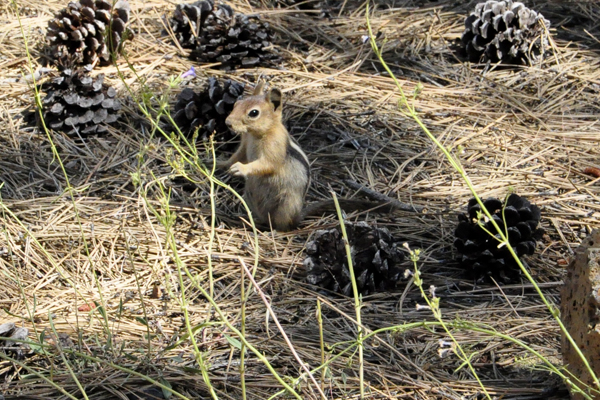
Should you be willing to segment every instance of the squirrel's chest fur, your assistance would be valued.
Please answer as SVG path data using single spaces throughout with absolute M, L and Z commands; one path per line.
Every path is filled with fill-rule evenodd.
M 299 221 L 304 203 L 304 198 L 309 185 L 310 173 L 308 160 L 305 154 L 286 133 L 277 138 L 269 137 L 267 142 L 262 142 L 258 139 L 249 137 L 246 150 L 248 162 L 268 158 L 272 158 L 273 163 L 278 166 L 272 174 L 257 176 L 248 176 L 245 189 L 245 197 L 255 217 L 259 223 L 266 224 L 277 221 L 277 225 L 295 226 Z

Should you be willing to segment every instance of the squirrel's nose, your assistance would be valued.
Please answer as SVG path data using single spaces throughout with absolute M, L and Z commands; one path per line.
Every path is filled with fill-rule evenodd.
M 228 128 L 231 128 L 232 127 L 232 123 L 230 118 L 228 117 L 225 121 L 226 124 Z

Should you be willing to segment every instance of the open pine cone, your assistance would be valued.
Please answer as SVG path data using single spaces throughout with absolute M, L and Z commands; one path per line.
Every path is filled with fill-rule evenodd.
M 120 54 L 124 41 L 133 38 L 133 33 L 127 28 L 130 12 L 130 7 L 127 0 L 118 0 L 113 7 L 113 2 L 109 0 L 82 0 L 78 2 L 70 2 L 66 8 L 61 10 L 49 22 L 46 36 L 49 43 L 48 55 L 55 64 L 66 64 L 65 60 L 84 65 L 99 63 L 101 65 L 107 65 L 111 63 L 112 54 Z
M 393 289 L 403 273 L 400 263 L 404 260 L 404 254 L 388 230 L 384 228 L 373 228 L 365 222 L 345 223 L 349 241 L 352 251 L 352 258 L 358 291 L 364 295 Z M 352 286 L 345 248 L 340 228 L 329 229 L 316 231 L 313 238 L 306 246 L 307 257 L 304 262 L 307 272 L 307 281 L 312 284 L 352 297 Z
M 280 57 L 270 50 L 273 33 L 268 24 L 260 21 L 258 17 L 236 13 L 227 5 L 222 4 L 214 6 L 213 0 L 205 0 L 185 5 L 179 5 L 168 22 L 172 30 L 182 47 L 191 49 L 190 58 L 204 63 L 221 63 L 221 69 L 234 69 L 238 67 L 253 67 L 259 65 L 274 65 L 280 61 Z
M 459 260 L 461 264 L 475 279 L 482 280 L 486 277 L 491 277 L 500 282 L 507 283 L 519 277 L 521 270 L 506 246 L 498 248 L 500 235 L 496 233 L 491 221 L 483 222 L 483 227 L 478 224 L 478 213 L 482 210 L 474 198 L 469 201 L 467 214 L 459 214 L 459 223 L 455 231 L 456 240 L 454 244 L 459 254 Z M 494 220 L 503 231 L 507 230 L 509 243 L 519 257 L 533 254 L 536 247 L 536 241 L 539 241 L 544 233 L 543 229 L 538 228 L 541 217 L 541 210 L 522 197 L 512 193 L 507 199 L 506 208 L 502 201 L 494 198 L 487 199 L 483 203 L 492 215 Z M 492 233 L 494 237 L 489 235 L 484 229 Z
M 203 0 L 188 4 L 180 4 L 176 6 L 171 18 L 167 21 L 177 40 L 183 48 L 194 48 L 199 42 L 202 27 L 208 15 L 213 12 L 214 4 L 213 0 Z M 230 10 L 230 15 L 233 15 L 233 10 L 227 6 L 222 6 Z
M 510 0 L 498 1 L 489 0 L 476 5 L 475 10 L 465 21 L 465 30 L 462 36 L 461 41 L 471 61 L 478 62 L 482 60 L 514 62 L 530 61 L 530 48 L 533 47 L 535 58 L 535 52 L 539 53 L 542 47 L 547 46 L 547 39 L 543 37 L 544 29 L 542 22 L 548 28 L 551 24 L 542 15 L 526 7 L 520 2 Z
M 59 77 L 55 78 L 50 84 L 46 97 L 42 100 L 43 114 L 46 125 L 51 129 L 64 131 L 68 134 L 77 134 L 86 135 L 105 132 L 107 130 L 106 125 L 115 122 L 119 117 L 118 113 L 121 108 L 121 104 L 117 98 L 115 89 L 104 83 L 104 75 L 100 74 L 94 79 L 87 71 L 81 70 L 64 69 Z
M 221 82 L 214 78 L 209 78 L 208 83 L 204 90 L 198 93 L 189 88 L 185 88 L 179 95 L 173 110 L 173 119 L 183 134 L 189 137 L 200 127 L 199 136 L 205 141 L 211 134 L 215 133 L 215 141 L 226 142 L 234 137 L 226 125 L 225 120 L 232 110 L 235 103 L 243 94 L 245 85 L 228 79 Z

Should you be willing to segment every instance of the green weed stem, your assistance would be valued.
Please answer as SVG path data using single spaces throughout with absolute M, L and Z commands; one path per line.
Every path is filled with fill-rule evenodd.
M 347 234 L 341 209 L 336 195 L 334 191 L 330 191 L 335 204 L 337 215 L 339 220 L 346 253 L 348 266 L 350 274 L 354 300 L 354 306 L 356 317 L 358 334 L 357 343 L 358 341 L 359 364 L 359 374 L 360 400 L 364 399 L 365 392 L 364 387 L 364 359 L 363 353 L 364 349 L 363 340 L 363 331 L 361 319 L 361 299 L 358 290 L 353 265 L 351 250 Z
M 323 320 L 321 308 L 321 302 L 319 298 L 317 298 L 317 318 L 319 329 L 319 336 L 321 356 L 321 365 L 325 364 L 325 346 L 324 341 L 323 324 Z M 325 380 L 326 376 L 325 373 L 326 372 L 323 368 L 321 376 L 321 389 L 324 390 Z

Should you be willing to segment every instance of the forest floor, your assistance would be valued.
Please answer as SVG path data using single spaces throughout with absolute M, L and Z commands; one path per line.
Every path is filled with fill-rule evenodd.
M 283 68 L 260 68 L 227 72 L 191 62 L 163 31 L 162 17 L 176 6 L 168 0 L 132 1 L 131 29 L 137 34 L 115 66 L 96 68 L 124 99 L 123 119 L 106 133 L 81 140 L 58 133 L 47 134 L 25 122 L 22 112 L 36 109 L 22 27 L 37 71 L 47 23 L 67 2 L 22 0 L 0 4 L 0 167 L 2 222 L 0 269 L 4 288 L 0 293 L 0 321 L 28 328 L 30 341 L 48 345 L 0 352 L 0 391 L 7 398 L 78 398 L 101 399 L 164 398 L 156 382 L 173 390 L 172 398 L 211 398 L 210 387 L 220 399 L 241 399 L 244 385 L 247 399 L 268 399 L 284 388 L 279 376 L 305 399 L 321 398 L 288 344 L 308 368 L 329 364 L 313 375 L 328 399 L 357 398 L 360 390 L 359 360 L 355 345 L 358 332 L 353 298 L 323 294 L 303 280 L 304 246 L 317 229 L 328 229 L 339 225 L 336 215 L 307 219 L 293 232 L 257 232 L 241 221 L 239 200 L 228 190 L 217 186 L 212 197 L 209 180 L 188 164 L 186 171 L 198 183 L 190 184 L 174 167 L 177 151 L 152 128 L 134 100 L 144 87 L 173 99 L 183 87 L 202 88 L 209 77 L 227 77 L 253 86 L 260 74 L 285 93 L 284 119 L 312 163 L 313 179 L 307 202 L 329 199 L 331 189 L 342 198 L 359 197 L 355 183 L 408 204 L 424 207 L 424 213 L 349 213 L 346 219 L 388 228 L 395 238 L 423 251 L 418 263 L 424 287 L 435 286 L 444 322 L 465 322 L 465 329 L 452 328 L 453 336 L 468 354 L 478 377 L 493 399 L 566 399 L 566 386 L 531 353 L 510 341 L 467 329 L 477 325 L 522 340 L 558 367 L 562 364 L 559 327 L 529 281 L 475 283 L 455 261 L 454 229 L 472 194 L 461 177 L 413 119 L 398 111 L 399 91 L 363 38 L 367 34 L 365 4 L 352 0 L 336 5 L 327 19 L 317 11 L 277 8 L 236 0 L 229 3 L 238 12 L 257 13 L 276 30 L 275 46 L 284 58 Z M 583 238 L 600 225 L 600 178 L 584 173 L 585 168 L 600 167 L 600 24 L 600 6 L 595 2 L 531 1 L 526 4 L 551 20 L 551 48 L 544 60 L 530 66 L 506 67 L 466 62 L 457 51 L 465 20 L 476 1 L 376 1 L 370 19 L 379 44 L 385 43 L 383 56 L 410 98 L 418 85 L 421 91 L 412 102 L 425 126 L 458 158 L 481 198 L 503 198 L 513 190 L 541 208 L 545 234 L 534 255 L 526 259 L 530 273 L 549 299 L 557 304 L 566 266 Z M 477 379 L 453 352 L 440 357 L 441 341 L 451 341 L 444 329 L 412 323 L 435 320 L 413 280 L 403 278 L 392 291 L 362 297 L 361 322 L 366 333 L 393 326 L 364 342 L 364 389 L 369 399 L 483 399 Z M 245 305 L 244 339 L 257 351 L 246 352 L 243 385 L 240 373 L 241 304 Z M 194 65 L 197 75 L 172 90 L 167 83 Z M 256 264 L 256 284 L 249 293 L 243 267 Z M 219 171 L 216 176 L 241 192 L 243 183 Z M 213 304 L 197 287 L 209 288 L 210 274 L 214 277 Z M 211 198 L 215 198 L 216 228 L 211 230 Z M 274 315 L 289 339 L 288 343 L 275 323 Z M 201 147 L 200 160 L 209 160 Z M 267 296 L 269 311 L 259 292 Z M 294 398 L 288 391 L 278 398 Z

